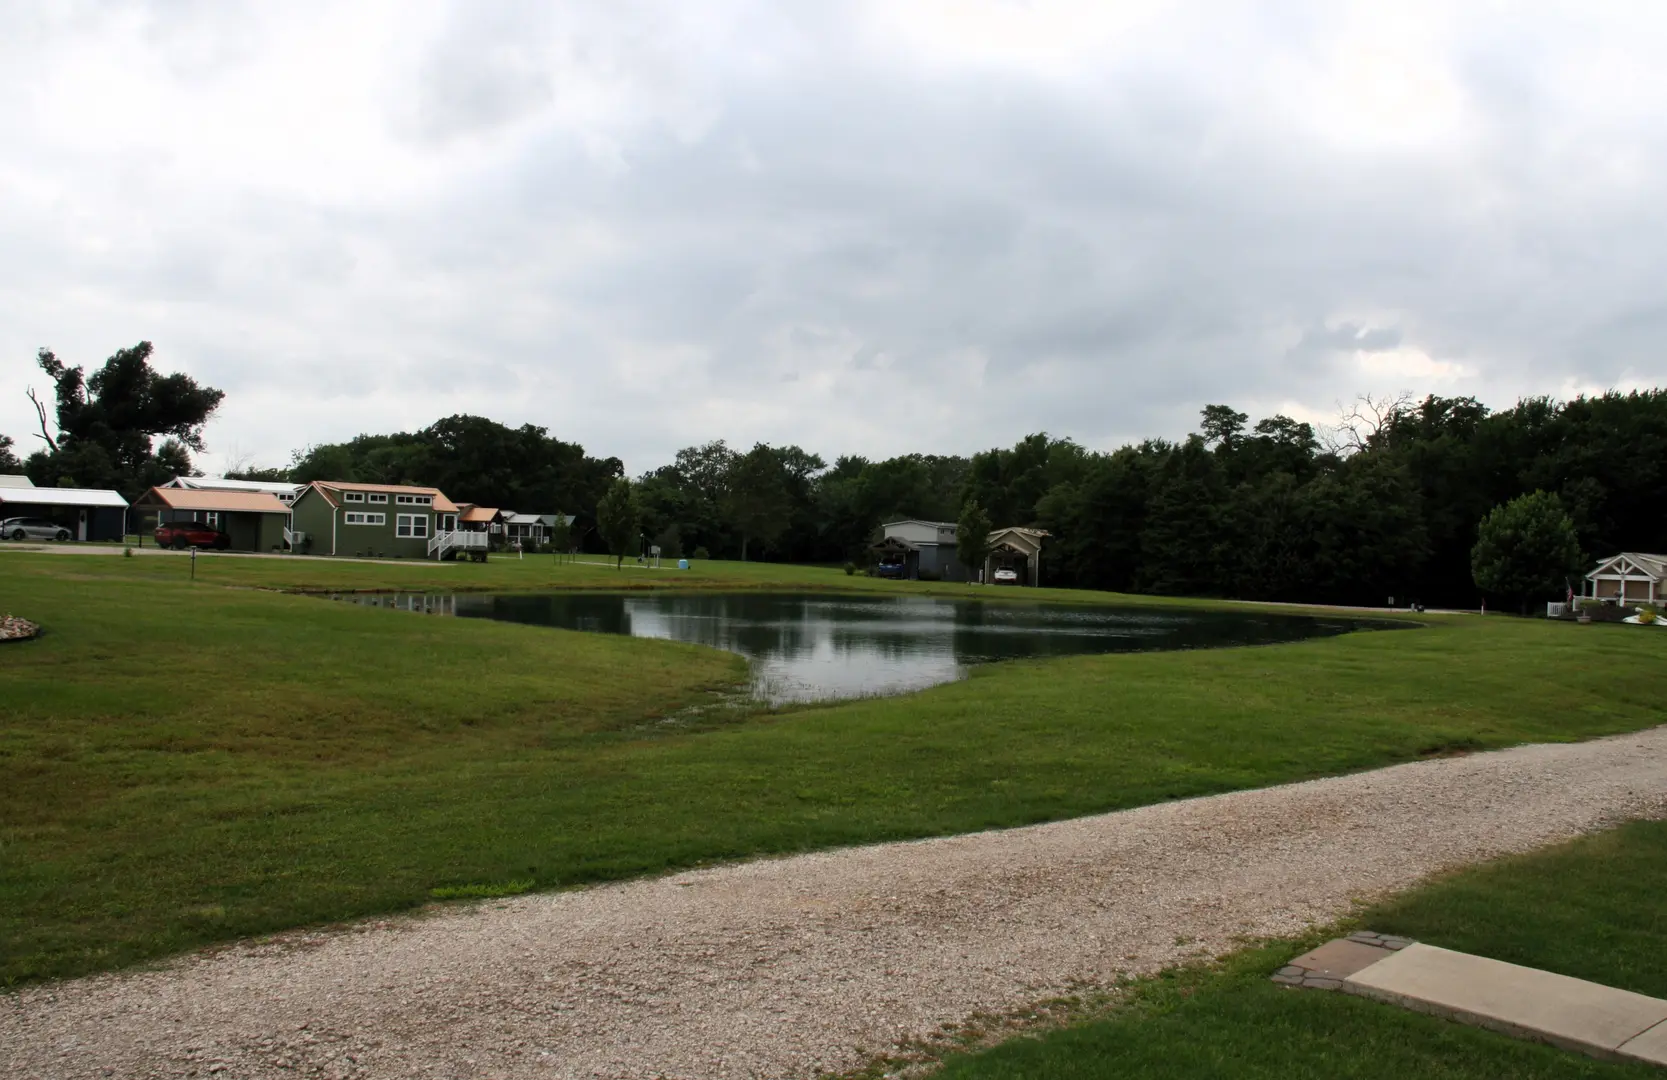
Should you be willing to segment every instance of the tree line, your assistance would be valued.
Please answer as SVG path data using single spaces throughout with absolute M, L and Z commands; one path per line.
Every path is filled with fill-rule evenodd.
M 440 487 L 455 499 L 531 512 L 575 514 L 574 544 L 625 556 L 654 543 L 664 555 L 864 564 L 881 523 L 902 518 L 1031 526 L 1049 531 L 1040 569 L 1044 584 L 1148 593 L 1341 603 L 1475 604 L 1480 587 L 1517 602 L 1547 591 L 1601 553 L 1667 550 L 1667 391 L 1656 389 L 1555 401 L 1541 396 L 1496 412 L 1470 397 L 1364 398 L 1330 431 L 1280 415 L 1257 420 L 1224 404 L 1204 407 L 1197 431 L 1181 440 L 1152 439 L 1104 453 L 1043 433 L 968 457 L 912 453 L 879 460 L 850 455 L 828 460 L 799 446 L 732 447 L 722 440 L 683 449 L 665 466 L 628 478 L 618 457 L 596 457 L 532 424 L 513 428 L 482 417 L 452 415 L 416 432 L 372 435 L 301 449 L 281 468 L 233 470 L 245 478 L 411 483 Z M 130 496 L 191 466 L 190 455 L 224 394 L 182 376 L 152 371 L 148 342 L 116 354 L 90 378 L 43 350 L 37 362 L 54 384 L 56 434 L 38 397 L 44 446 L 19 464 L 12 441 L 0 436 L 0 469 L 22 466 L 37 483 L 114 487 Z M 1527 502 L 1498 520 L 1544 548 L 1532 573 L 1511 565 L 1510 545 L 1479 547 L 1484 519 L 1519 500 Z

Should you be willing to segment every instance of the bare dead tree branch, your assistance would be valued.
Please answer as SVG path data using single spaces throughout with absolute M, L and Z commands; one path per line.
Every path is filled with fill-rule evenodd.
M 28 387 L 26 393 L 36 410 L 41 431 L 36 435 L 44 440 L 54 453 L 59 449 L 58 444 L 50 433 L 45 405 L 40 399 L 32 387 Z
M 1350 407 L 1338 402 L 1339 420 L 1337 425 L 1322 435 L 1322 442 L 1328 451 L 1339 456 L 1345 456 L 1365 450 L 1397 419 L 1411 411 L 1415 399 L 1411 391 L 1404 390 L 1394 394 L 1375 395 L 1371 393 L 1361 394 Z

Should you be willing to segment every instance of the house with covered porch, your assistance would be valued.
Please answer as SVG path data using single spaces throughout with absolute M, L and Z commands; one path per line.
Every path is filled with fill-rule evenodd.
M 459 508 L 438 489 L 431 487 L 316 481 L 304 487 L 292 504 L 292 549 L 301 554 L 409 558 L 445 557 L 450 550 L 447 538 L 459 533 Z
M 1599 561 L 1595 569 L 1585 576 L 1585 597 L 1623 605 L 1644 603 L 1655 604 L 1667 601 L 1667 555 L 1624 552 Z

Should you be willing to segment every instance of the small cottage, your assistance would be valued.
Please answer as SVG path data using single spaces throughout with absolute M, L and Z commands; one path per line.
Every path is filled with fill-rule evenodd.
M 438 489 L 430 487 L 315 481 L 305 487 L 291 505 L 293 537 L 292 549 L 301 554 L 409 558 L 426 558 L 433 554 L 430 543 L 438 534 L 449 534 L 458 529 L 459 508 Z

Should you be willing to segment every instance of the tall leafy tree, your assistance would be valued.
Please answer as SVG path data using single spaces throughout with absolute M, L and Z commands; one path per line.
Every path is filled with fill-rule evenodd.
M 1556 495 L 1537 490 L 1493 509 L 1481 522 L 1471 559 L 1475 583 L 1486 593 L 1518 601 L 1523 614 L 1533 599 L 1563 594 L 1569 581 L 1580 572 L 1582 558 L 1575 526 Z
M 16 474 L 22 469 L 22 463 L 17 457 L 14 451 L 15 441 L 9 436 L 0 434 L 0 473 L 7 473 Z
M 747 561 L 750 542 L 756 541 L 768 547 L 787 529 L 793 507 L 787 472 L 778 454 L 765 444 L 757 444 L 751 451 L 734 461 L 726 477 L 723 504 L 731 521 L 741 538 L 741 559 Z
M 1205 405 L 1201 412 L 1202 419 L 1200 432 L 1206 444 L 1217 448 L 1232 449 L 1238 441 L 1249 419 L 1247 414 L 1234 410 L 1229 405 Z
M 990 518 L 975 501 L 969 500 L 962 509 L 957 528 L 957 558 L 968 571 L 969 580 L 975 580 L 982 569 L 989 552 L 989 534 L 991 530 Z
M 177 474 L 191 472 L 189 452 L 205 450 L 201 431 L 223 401 L 223 391 L 202 385 L 183 373 L 161 374 L 152 367 L 153 344 L 144 340 L 132 348 L 119 350 L 89 377 L 81 366 L 68 366 L 49 349 L 39 350 L 36 363 L 53 384 L 53 423 L 49 422 L 47 404 L 30 388 L 29 396 L 36 409 L 45 450 L 31 456 L 28 469 L 36 483 L 119 488 L 130 497 Z M 161 452 L 152 446 L 159 436 L 164 439 Z
M 620 478 L 612 484 L 596 507 L 597 527 L 608 552 L 616 557 L 616 569 L 621 569 L 624 557 L 636 549 L 640 539 L 641 514 L 633 484 L 628 479 Z

